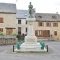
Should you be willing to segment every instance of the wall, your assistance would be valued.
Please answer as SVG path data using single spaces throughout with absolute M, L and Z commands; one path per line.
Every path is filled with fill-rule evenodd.
M 2 17 L 4 21 L 3 23 L 0 23 L 0 28 L 4 28 L 3 29 L 4 34 L 6 34 L 6 28 L 16 28 L 16 29 L 12 29 L 14 30 L 12 31 L 17 33 L 17 28 L 16 18 L 16 14 L 8 14 L 0 13 L 0 17 Z
M 44 26 L 38 26 L 38 22 L 34 22 L 36 23 L 34 25 L 36 26 L 34 26 L 35 30 L 50 30 L 50 35 L 52 35 L 53 39 L 56 40 L 60 40 L 60 22 L 58 22 L 58 27 L 53 27 L 53 22 L 51 22 L 51 26 L 49 27 L 46 26 L 46 22 L 44 22 Z M 57 36 L 54 35 L 54 31 L 57 31 Z
M 50 35 L 52 35 L 52 39 L 55 40 L 60 40 L 60 22 L 58 22 L 58 27 L 53 27 L 53 23 L 55 22 L 50 22 L 51 24 L 51 26 L 49 27 L 46 26 L 46 22 L 42 22 L 44 23 L 44 26 L 38 26 L 38 22 L 35 22 L 34 25 L 34 30 L 50 30 Z M 25 19 L 21 19 L 22 23 L 17 25 L 19 26 L 17 27 L 21 27 L 21 31 L 22 35 L 24 32 L 26 35 L 26 31 L 25 30 L 27 26 L 28 28 L 28 25 L 26 25 L 26 20 Z M 54 35 L 54 31 L 57 31 L 57 36 Z M 44 39 L 45 39 L 45 38 L 44 37 Z M 50 39 L 50 38 L 49 37 L 49 39 Z
M 18 24 L 18 27 L 16 28 L 21 27 L 21 34 L 25 33 L 24 34 L 27 34 L 26 29 L 27 28 L 26 19 L 21 19 L 21 24 L 18 24 L 18 22 L 17 23 Z M 17 21 L 18 21 L 18 20 Z
M 11 44 L 9 45 L 13 44 L 16 44 L 17 41 L 16 36 L 10 35 L 0 35 L 0 45 L 6 45 Z

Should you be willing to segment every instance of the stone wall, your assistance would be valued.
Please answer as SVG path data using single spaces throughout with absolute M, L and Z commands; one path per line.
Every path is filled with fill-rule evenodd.
M 0 45 L 7 45 L 16 44 L 16 39 L 17 41 L 16 36 L 12 36 L 2 35 L 4 36 L 0 36 Z
M 9 40 L 7 40 L 3 39 L 5 40 L 0 40 L 0 45 L 9 45 L 17 43 L 16 42 L 16 40 L 7 39 Z
M 44 26 L 39 26 L 37 21 L 36 23 L 35 21 L 34 25 L 34 29 L 37 30 L 50 30 L 50 37 L 52 34 L 52 38 L 55 40 L 60 40 L 60 22 L 56 22 L 58 23 L 58 27 L 54 27 L 53 24 L 55 22 L 50 22 L 51 24 L 52 25 L 48 27 L 46 26 L 46 22 L 42 22 L 44 23 Z M 54 31 L 57 31 L 57 35 L 54 35 Z M 42 38 L 43 38 L 43 37 L 42 36 Z
M 12 14 L 0 13 L 0 17 L 3 18 L 3 23 L 0 24 L 0 28 L 3 28 L 3 34 L 7 35 L 6 34 L 6 28 L 13 28 L 13 32 L 17 33 L 17 29 L 18 31 L 17 26 L 17 24 L 16 21 L 17 23 L 16 18 L 16 14 Z

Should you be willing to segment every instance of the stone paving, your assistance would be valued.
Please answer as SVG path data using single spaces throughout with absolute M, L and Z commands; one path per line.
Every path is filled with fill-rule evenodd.
M 48 41 L 50 42 L 46 41 L 45 40 L 45 44 L 49 46 L 49 52 L 43 53 L 18 53 L 12 52 L 12 45 L 10 45 L 0 46 L 0 60 L 60 60 L 60 42 L 54 41 Z

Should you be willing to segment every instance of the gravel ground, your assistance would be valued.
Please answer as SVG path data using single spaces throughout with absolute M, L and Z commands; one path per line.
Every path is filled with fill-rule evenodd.
M 44 53 L 17 53 L 13 52 L 13 47 L 12 49 L 13 45 L 10 45 L 0 46 L 0 60 L 60 60 L 60 42 L 54 41 L 48 41 L 50 42 L 46 41 L 45 40 L 45 44 L 48 45 L 49 49 L 48 48 L 48 52 Z

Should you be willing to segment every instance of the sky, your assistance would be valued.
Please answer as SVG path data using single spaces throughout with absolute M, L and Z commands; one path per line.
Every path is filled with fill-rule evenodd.
M 34 9 L 35 7 L 35 11 L 38 13 L 54 13 L 58 12 L 60 15 L 60 0 L 0 0 L 0 2 L 8 3 L 12 3 L 16 4 L 17 9 L 22 9 L 20 10 L 24 9 L 22 10 L 28 10 L 29 1 L 30 3 L 31 1 Z

